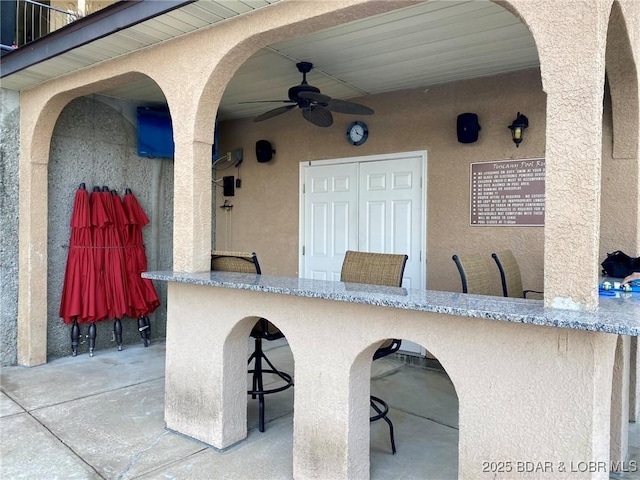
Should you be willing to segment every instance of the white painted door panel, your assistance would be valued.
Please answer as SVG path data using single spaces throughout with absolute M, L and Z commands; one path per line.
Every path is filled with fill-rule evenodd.
M 422 157 L 410 157 L 390 160 L 365 162 L 360 164 L 360 187 L 359 202 L 360 206 L 359 225 L 359 250 L 384 253 L 407 254 L 409 258 L 405 270 L 403 286 L 407 288 L 422 288 L 421 231 L 423 218 L 422 209 L 422 190 L 421 186 L 422 168 Z
M 339 280 L 341 267 L 347 249 L 357 249 L 357 215 L 358 203 L 357 180 L 357 164 L 344 164 L 306 167 L 305 172 L 305 232 L 304 277 L 325 280 Z

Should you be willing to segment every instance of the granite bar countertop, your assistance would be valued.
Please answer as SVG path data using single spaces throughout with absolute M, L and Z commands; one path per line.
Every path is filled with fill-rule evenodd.
M 545 308 L 542 300 L 536 300 L 467 294 L 452 292 L 385 287 L 371 285 L 275 276 L 226 272 L 183 273 L 167 271 L 143 272 L 144 278 L 160 281 L 185 283 L 206 286 L 247 290 L 372 305 L 485 319 L 627 335 L 640 337 L 640 293 L 621 293 L 615 297 L 600 297 L 599 310 L 593 313 Z

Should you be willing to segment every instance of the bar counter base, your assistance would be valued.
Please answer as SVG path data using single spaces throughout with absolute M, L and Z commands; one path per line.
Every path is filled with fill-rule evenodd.
M 265 317 L 284 332 L 295 361 L 293 467 L 295 479 L 369 479 L 369 393 L 371 358 L 380 341 L 389 338 L 403 338 L 422 345 L 439 360 L 454 384 L 459 400 L 459 479 L 496 478 L 609 478 L 609 471 L 569 471 L 573 467 L 609 465 L 611 394 L 617 334 L 507 322 L 382 306 L 187 283 L 169 282 L 168 291 L 165 418 L 168 428 L 224 450 L 247 437 L 247 366 L 249 333 L 257 318 Z M 518 471 L 532 465 L 541 467 L 534 472 Z

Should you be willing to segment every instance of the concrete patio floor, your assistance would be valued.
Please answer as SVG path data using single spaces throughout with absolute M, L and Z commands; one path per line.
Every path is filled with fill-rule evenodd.
M 292 479 L 292 439 L 293 389 L 266 396 L 266 432 L 260 433 L 257 428 L 257 402 L 249 399 L 248 416 L 248 438 L 222 453 L 202 443 L 166 429 L 163 418 L 165 343 L 156 343 L 147 348 L 141 346 L 125 346 L 124 351 L 110 350 L 96 351 L 94 358 L 86 354 L 54 360 L 45 365 L 33 368 L 9 367 L 2 368 L 0 386 L 0 479 L 248 479 Z M 445 372 L 413 365 L 388 357 L 372 363 L 372 393 L 390 402 L 398 452 L 395 456 L 391 454 L 388 427 L 382 420 L 371 425 L 371 444 L 370 471 L 372 479 L 457 479 L 458 405 L 455 390 Z M 286 343 L 269 342 L 269 358 L 285 371 L 293 372 L 293 359 Z M 632 424 L 630 460 L 640 461 L 640 430 L 637 424 Z M 640 472 L 613 474 L 611 478 L 640 480 Z

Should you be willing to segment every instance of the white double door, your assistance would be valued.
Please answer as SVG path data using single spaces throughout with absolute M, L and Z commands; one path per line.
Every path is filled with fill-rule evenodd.
M 339 280 L 345 252 L 351 250 L 408 255 L 402 287 L 422 289 L 426 282 L 425 253 L 426 194 L 423 181 L 426 162 L 426 152 L 411 152 L 407 153 L 314 162 L 301 164 L 301 209 L 300 236 L 301 242 L 300 277 L 327 280 Z M 424 353 L 420 346 L 403 341 L 402 350 L 414 353 Z

